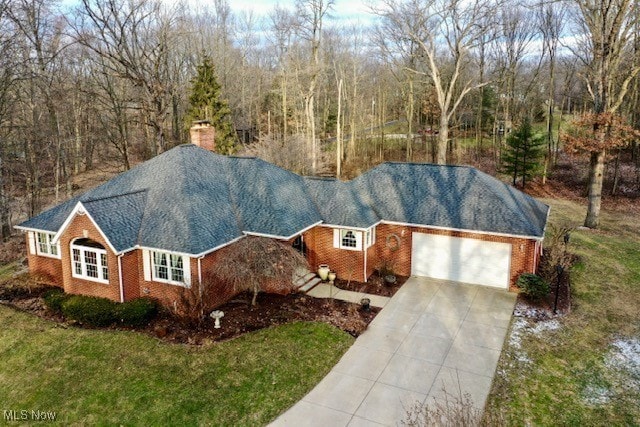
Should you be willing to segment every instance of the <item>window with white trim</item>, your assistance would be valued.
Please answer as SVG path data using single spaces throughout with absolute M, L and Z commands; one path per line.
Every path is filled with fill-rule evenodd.
M 106 249 L 100 243 L 84 238 L 75 240 L 71 245 L 72 276 L 78 278 L 109 284 L 109 279 L 108 258 Z
M 156 281 L 171 283 L 175 284 L 186 285 L 185 276 L 185 261 L 182 255 L 179 255 L 167 252 L 155 251 L 151 251 L 152 275 L 153 280 Z
M 368 231 L 366 231 L 365 236 L 365 247 L 368 248 L 374 245 L 376 236 L 375 231 L 375 227 L 373 227 Z
M 37 254 L 40 255 L 50 256 L 58 258 L 60 257 L 60 253 L 58 244 L 52 244 L 55 235 L 51 233 L 41 232 L 36 232 L 37 243 L 36 247 L 37 251 Z
M 341 247 L 348 248 L 356 248 L 357 246 L 357 240 L 355 234 L 355 232 L 351 230 L 341 230 Z
M 360 251 L 362 250 L 363 236 L 363 232 L 354 230 L 346 229 L 334 229 L 334 246 L 335 248 L 351 250 Z

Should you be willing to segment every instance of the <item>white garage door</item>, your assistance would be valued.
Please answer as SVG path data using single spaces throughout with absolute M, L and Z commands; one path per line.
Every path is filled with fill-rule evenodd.
M 422 276 L 502 288 L 508 288 L 511 256 L 511 244 L 505 243 L 489 242 L 473 239 L 418 233 L 413 232 L 412 237 L 412 275 Z

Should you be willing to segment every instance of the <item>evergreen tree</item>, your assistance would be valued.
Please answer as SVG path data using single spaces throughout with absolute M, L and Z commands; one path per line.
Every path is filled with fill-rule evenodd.
M 536 176 L 540 173 L 542 156 L 545 143 L 545 139 L 543 135 L 539 134 L 534 134 L 529 119 L 525 119 L 525 121 L 513 132 L 508 137 L 506 141 L 506 146 L 502 154 L 502 172 L 511 175 L 513 179 L 513 184 L 515 187 L 518 178 L 522 178 L 522 188 L 525 188 L 526 182 Z
M 187 126 L 191 126 L 192 122 L 198 120 L 208 120 L 215 129 L 215 143 L 217 152 L 223 154 L 230 154 L 234 152 L 236 139 L 235 131 L 230 119 L 230 115 L 231 111 L 226 100 L 221 98 L 220 90 L 221 88 L 216 79 L 214 66 L 209 57 L 205 55 L 202 63 L 197 68 L 197 74 L 191 81 L 192 85 L 189 97 L 189 107 L 186 114 Z

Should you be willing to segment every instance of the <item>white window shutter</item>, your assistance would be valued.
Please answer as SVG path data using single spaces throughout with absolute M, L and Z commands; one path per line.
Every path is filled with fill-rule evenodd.
M 35 255 L 36 253 L 35 235 L 34 232 L 29 231 L 28 233 L 28 237 L 29 247 L 30 254 Z
M 340 234 L 340 230 L 338 229 L 334 229 L 333 232 L 333 244 L 334 248 L 340 248 L 340 241 L 341 239 Z
M 151 265 L 150 252 L 147 250 L 142 249 L 143 260 L 143 264 L 144 280 L 147 281 L 151 281 L 151 270 L 152 266 Z
M 358 250 L 362 250 L 363 242 L 363 232 L 359 231 L 355 231 L 357 232 L 354 232 L 356 240 L 356 245 L 355 249 Z
M 183 264 L 184 282 L 186 287 L 190 287 L 191 285 L 191 267 L 190 262 L 191 258 L 186 256 L 182 256 L 183 260 Z

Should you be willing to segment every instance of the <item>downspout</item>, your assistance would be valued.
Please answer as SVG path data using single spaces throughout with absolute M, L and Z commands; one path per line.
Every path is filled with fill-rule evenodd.
M 197 258 L 198 274 L 199 292 L 201 300 L 203 295 L 203 290 L 202 275 L 201 260 L 205 257 L 203 256 Z
M 541 238 L 537 241 L 536 260 L 535 270 L 537 271 L 538 268 L 540 264 L 541 259 L 543 255 L 543 239 L 545 238 Z
M 123 282 L 122 265 L 121 260 L 124 254 L 120 254 L 117 256 L 118 264 L 118 272 L 120 291 L 120 302 L 123 303 L 124 301 L 124 293 Z
M 364 251 L 364 264 L 363 262 L 364 268 L 364 282 L 367 283 L 367 262 L 368 248 L 365 248 Z M 365 245 L 366 247 L 366 242 Z

